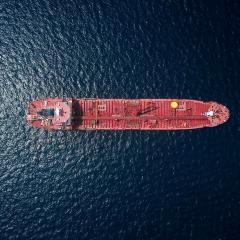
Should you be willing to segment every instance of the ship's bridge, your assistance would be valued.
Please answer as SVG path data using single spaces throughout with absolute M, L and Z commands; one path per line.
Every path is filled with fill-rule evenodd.
M 70 100 L 66 101 L 62 101 L 56 102 L 53 110 L 54 112 L 54 116 L 52 120 L 52 123 L 56 125 L 63 125 L 63 124 L 67 125 L 71 125 L 72 107 L 72 101 Z

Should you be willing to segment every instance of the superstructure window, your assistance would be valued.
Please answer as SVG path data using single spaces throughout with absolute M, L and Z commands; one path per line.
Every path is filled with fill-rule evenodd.
M 38 115 L 45 117 L 54 117 L 54 109 L 42 109 L 42 110 L 38 112 Z

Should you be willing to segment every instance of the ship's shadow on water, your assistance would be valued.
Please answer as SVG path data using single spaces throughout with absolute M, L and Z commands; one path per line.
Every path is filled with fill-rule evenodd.
M 0 146 L 0 239 L 139 239 L 190 240 L 238 240 L 240 235 L 239 199 L 240 141 L 239 97 L 240 87 L 239 53 L 240 19 L 239 15 L 240 3 L 236 1 L 203 2 L 143 1 L 79 1 L 75 0 L 49 1 L 42 0 L 30 1 L 0 1 L 0 4 Z M 219 127 L 185 131 L 49 131 L 28 127 L 25 116 L 28 101 L 46 97 L 101 98 L 162 98 L 191 99 L 220 102 L 230 108 L 231 114 L 229 121 Z M 75 116 L 83 115 L 80 106 L 74 105 Z

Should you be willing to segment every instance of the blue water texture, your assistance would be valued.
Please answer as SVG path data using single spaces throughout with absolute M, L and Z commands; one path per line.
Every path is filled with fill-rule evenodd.
M 234 0 L 207 1 L 139 0 L 95 0 L 0 0 L 0 239 L 32 239 L 129 240 L 240 240 L 240 96 L 240 13 L 240 1 Z M 231 119 L 220 127 L 185 131 L 48 131 L 31 128 L 27 125 L 25 116 L 28 101 L 43 97 L 116 98 L 187 98 L 208 101 L 216 101 L 230 107 Z

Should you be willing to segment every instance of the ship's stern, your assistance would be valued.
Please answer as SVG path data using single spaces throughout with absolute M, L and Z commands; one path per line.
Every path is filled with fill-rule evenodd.
M 72 99 L 70 98 L 65 99 L 63 98 L 44 98 L 46 99 L 41 99 L 33 101 L 28 104 L 27 115 L 27 121 L 29 125 L 40 128 L 50 129 L 71 130 L 72 128 L 72 122 L 71 124 L 72 116 Z

